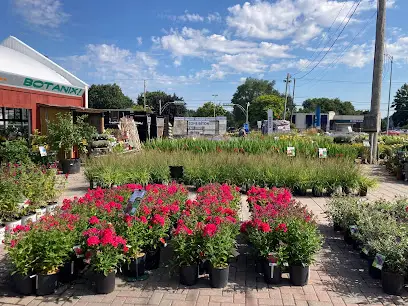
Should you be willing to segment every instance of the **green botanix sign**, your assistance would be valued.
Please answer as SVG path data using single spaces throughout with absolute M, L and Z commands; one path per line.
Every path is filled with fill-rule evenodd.
M 56 93 L 72 95 L 77 96 L 82 96 L 84 90 L 80 88 L 72 87 L 67 85 L 63 85 L 46 81 L 38 80 L 29 78 L 25 78 L 23 84 L 24 87 L 32 88 L 33 89 L 52 92 Z

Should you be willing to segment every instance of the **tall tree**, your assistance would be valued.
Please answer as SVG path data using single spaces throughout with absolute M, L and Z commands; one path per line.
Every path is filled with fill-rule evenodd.
M 167 102 L 171 102 L 180 101 L 184 101 L 183 97 L 178 97 L 176 94 L 170 95 L 162 91 L 155 91 L 153 92 L 146 92 L 146 105 L 154 112 L 158 114 L 160 107 L 160 100 L 162 107 L 162 115 L 168 115 L 170 120 L 170 121 L 174 121 L 174 117 L 181 116 L 185 116 L 187 110 L 185 105 L 180 105 L 170 104 L 164 109 L 163 109 Z M 144 98 L 143 93 L 138 96 L 137 101 L 138 105 L 144 105 Z
M 250 104 L 249 109 L 249 120 L 251 126 L 255 126 L 258 121 L 267 120 L 267 110 L 272 108 L 274 118 L 282 118 L 284 107 L 285 99 L 279 95 L 262 95 L 257 98 Z
M 327 98 L 315 98 L 311 99 L 308 99 L 304 101 L 302 105 L 303 107 L 303 112 L 315 112 L 317 106 L 320 105 L 322 113 L 326 113 L 333 110 L 336 114 L 343 115 L 355 115 L 360 113 L 354 109 L 353 103 L 346 101 L 344 102 L 337 98 L 333 99 Z
M 239 86 L 234 94 L 231 102 L 235 104 L 240 104 L 246 110 L 247 102 L 251 103 L 260 96 L 265 95 L 279 95 L 279 92 L 274 88 L 275 84 L 275 81 L 271 81 L 253 78 L 247 78 L 245 82 Z M 245 115 L 238 107 L 234 107 L 233 113 L 237 124 L 242 125 L 245 121 Z
M 393 113 L 392 118 L 394 126 L 400 127 L 404 126 L 408 124 L 408 84 L 404 84 L 397 92 L 393 102 L 392 106 L 395 110 L 394 115 Z
M 207 102 L 197 109 L 195 113 L 195 117 L 213 117 L 214 115 L 214 109 L 215 111 L 215 115 L 218 116 L 226 116 L 228 112 L 221 106 L 216 104 L 212 102 Z
M 92 85 L 89 89 L 88 94 L 89 108 L 108 109 L 120 109 L 129 108 L 134 105 L 133 101 L 128 97 L 124 95 L 120 87 L 116 84 L 105 84 L 101 85 Z

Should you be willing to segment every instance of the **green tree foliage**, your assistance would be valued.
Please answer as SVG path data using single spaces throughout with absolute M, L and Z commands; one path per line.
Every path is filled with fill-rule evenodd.
M 395 126 L 399 127 L 404 126 L 408 124 L 408 84 L 404 84 L 397 92 L 393 102 L 392 106 L 395 110 L 394 114 L 392 115 L 392 119 Z
M 279 95 L 262 95 L 257 98 L 250 104 L 249 109 L 249 119 L 251 127 L 257 125 L 257 121 L 266 120 L 267 118 L 267 110 L 272 108 L 274 118 L 282 118 L 284 107 L 285 99 Z
M 247 78 L 245 82 L 239 86 L 234 94 L 231 102 L 235 104 L 239 104 L 246 109 L 247 102 L 251 103 L 257 98 L 263 95 L 279 95 L 279 92 L 274 88 L 275 84 L 275 81 L 271 81 L 253 78 Z M 234 107 L 234 111 L 233 112 L 236 123 L 240 125 L 245 122 L 245 115 L 238 107 Z
M 108 109 L 123 109 L 132 107 L 134 104 L 132 100 L 128 97 L 124 95 L 120 87 L 116 84 L 104 84 L 102 85 L 92 85 L 89 89 L 88 93 L 89 103 L 89 108 Z
M 304 101 L 302 105 L 303 107 L 303 112 L 315 112 L 317 106 L 320 105 L 322 113 L 326 113 L 333 110 L 336 114 L 343 115 L 355 115 L 360 114 L 360 111 L 356 111 L 352 103 L 344 100 L 344 102 L 337 98 L 333 99 L 327 98 L 314 98 L 312 99 L 308 99 Z
M 159 105 L 161 100 L 162 108 L 169 102 L 180 101 L 184 101 L 183 97 L 178 97 L 176 94 L 170 95 L 162 91 L 155 91 L 153 92 L 146 92 L 146 105 L 154 112 L 158 114 L 159 112 Z M 170 104 L 162 111 L 162 115 L 168 115 L 171 122 L 176 116 L 185 116 L 187 110 L 185 105 L 178 105 Z M 144 105 L 144 98 L 143 93 L 138 96 L 137 101 L 137 105 Z
M 226 116 L 228 112 L 221 106 L 219 105 L 217 105 L 212 102 L 207 102 L 197 109 L 195 113 L 195 117 L 213 117 L 214 115 L 214 109 L 215 111 L 215 115 L 218 116 Z

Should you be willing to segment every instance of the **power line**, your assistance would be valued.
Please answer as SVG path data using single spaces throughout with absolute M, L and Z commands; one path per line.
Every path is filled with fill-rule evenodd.
M 315 69 L 324 59 L 331 50 L 341 35 L 342 34 L 349 23 L 351 19 L 355 13 L 360 4 L 361 4 L 362 0 L 359 0 L 353 12 L 350 16 L 347 22 L 342 29 L 330 47 L 326 52 L 324 55 L 312 69 L 304 75 L 300 77 L 296 78 L 298 79 L 302 79 L 306 76 L 308 75 L 315 70 Z M 347 18 L 347 17 L 348 16 L 344 17 Z
M 344 56 L 346 52 L 352 45 L 352 44 L 357 37 L 367 28 L 370 23 L 371 19 L 376 15 L 375 11 L 370 17 L 365 24 L 350 41 L 340 53 L 328 66 L 323 69 L 320 80 L 319 78 L 310 79 L 310 81 L 324 81 L 323 77 L 327 72 L 329 68 L 334 67 L 334 65 L 338 63 L 340 59 Z M 371 84 L 372 81 L 364 82 L 354 82 L 354 81 L 351 83 L 364 83 Z M 299 86 L 304 86 L 311 83 L 312 82 L 308 82 L 306 83 Z M 313 88 L 316 85 L 312 85 Z
M 313 58 L 311 61 L 309 58 L 309 64 L 299 72 L 293 74 L 293 76 L 294 76 L 308 69 L 313 62 L 318 58 L 325 48 L 326 47 L 326 43 L 324 46 L 324 47 L 319 50 L 319 48 L 321 45 L 324 39 L 322 38 L 324 37 L 323 34 L 318 45 L 314 53 Z M 337 20 L 340 14 L 343 10 L 345 6 L 348 2 L 344 2 L 342 6 L 337 15 L 333 21 L 331 25 L 327 31 L 327 35 L 329 35 L 330 32 L 334 24 Z M 328 41 L 330 41 L 331 36 L 328 36 Z M 340 26 L 343 22 L 339 25 L 339 26 L 336 31 L 336 33 Z M 350 13 L 351 9 L 350 10 L 346 16 Z M 353 4 L 352 8 L 354 6 Z

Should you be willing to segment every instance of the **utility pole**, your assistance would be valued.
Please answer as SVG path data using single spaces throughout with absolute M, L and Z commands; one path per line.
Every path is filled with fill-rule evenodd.
M 372 128 L 370 132 L 371 149 L 370 154 L 370 163 L 372 164 L 377 162 L 378 138 L 378 134 L 381 128 L 380 121 L 381 120 L 380 115 L 381 90 L 382 86 L 382 79 L 384 56 L 384 43 L 385 27 L 386 5 L 386 0 L 377 0 L 377 10 L 376 33 L 375 47 L 372 91 L 371 105 L 370 114 L 372 117 L 374 126 Z
M 285 102 L 284 109 L 283 120 L 287 119 L 286 118 L 286 112 L 288 96 L 288 85 L 290 81 L 290 77 L 291 77 L 289 73 L 287 73 L 287 76 L 285 80 L 283 81 L 286 82 L 285 97 Z
M 387 55 L 391 58 L 390 59 L 391 68 L 390 73 L 389 92 L 388 102 L 387 117 L 387 126 L 386 131 L 387 135 L 388 135 L 390 123 L 390 112 L 391 94 L 392 83 L 393 67 L 393 56 L 391 56 Z
M 213 101 L 214 105 L 214 119 L 216 116 L 216 99 L 218 96 L 218 94 L 214 94 L 212 95 L 214 102 Z
M 294 78 L 293 81 L 293 87 L 292 102 L 292 106 L 290 120 L 288 121 L 292 122 L 293 112 L 293 111 L 295 107 L 295 92 L 296 82 L 296 78 Z
M 144 80 L 144 111 L 146 111 L 146 80 Z
M 248 127 L 249 125 L 249 107 L 250 103 L 248 102 L 247 101 L 246 108 L 246 123 Z

